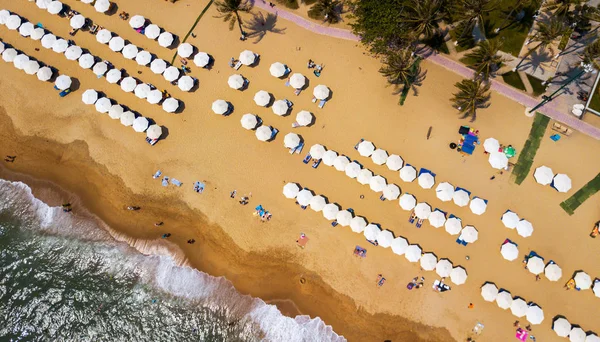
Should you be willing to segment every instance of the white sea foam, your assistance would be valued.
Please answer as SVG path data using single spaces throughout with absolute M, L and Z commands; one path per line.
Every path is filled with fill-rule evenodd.
M 187 261 L 182 251 L 176 246 L 163 240 L 154 241 L 133 239 L 118 233 L 100 222 L 101 230 L 93 220 L 82 219 L 77 216 L 64 213 L 60 207 L 51 207 L 33 196 L 31 190 L 26 184 L 19 182 L 11 182 L 0 179 L 0 213 L 8 209 L 22 219 L 35 219 L 44 233 L 95 243 L 94 252 L 110 262 L 104 264 L 114 268 L 105 270 L 110 273 L 116 270 L 134 272 L 145 282 L 178 298 L 183 298 L 207 308 L 224 312 L 231 320 L 256 323 L 264 334 L 263 339 L 270 341 L 346 341 L 343 337 L 338 335 L 318 317 L 313 319 L 307 316 L 286 317 L 273 305 L 267 304 L 263 300 L 238 293 L 230 282 L 222 277 L 214 277 L 187 266 Z

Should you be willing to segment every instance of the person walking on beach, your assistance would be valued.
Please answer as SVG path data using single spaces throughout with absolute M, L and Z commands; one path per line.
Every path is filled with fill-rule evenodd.
M 468 308 L 469 309 L 473 309 L 474 308 L 474 304 L 473 303 L 469 303 Z
M 16 157 L 17 156 L 9 156 L 7 155 L 5 159 L 6 163 L 7 162 L 13 163 L 15 161 Z

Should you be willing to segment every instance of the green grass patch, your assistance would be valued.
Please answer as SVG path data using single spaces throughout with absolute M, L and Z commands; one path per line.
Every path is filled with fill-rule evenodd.
M 188 38 L 199 22 L 202 17 L 212 4 L 214 0 L 210 0 L 203 10 L 199 15 L 190 29 L 185 36 L 181 42 L 182 43 L 184 43 Z M 177 56 L 177 52 L 175 52 L 171 61 L 171 65 L 173 65 L 175 60 Z
M 590 108 L 599 112 L 600 112 L 600 87 L 596 87 L 589 104 L 589 108 Z
M 286 7 L 292 9 L 298 9 L 299 7 L 298 0 L 277 0 L 278 3 L 282 4 Z
M 533 3 L 523 8 L 524 12 L 524 17 L 519 21 L 514 20 L 519 12 L 515 10 L 510 18 L 507 19 L 509 13 L 519 0 L 504 0 L 498 2 L 498 8 L 484 17 L 485 25 L 485 32 L 488 39 L 496 38 L 503 40 L 503 44 L 502 51 L 509 53 L 516 57 L 519 53 L 525 41 L 529 31 L 534 21 L 533 14 L 538 9 Z M 500 28 L 499 33 L 494 32 L 496 28 Z
M 563 50 L 566 48 L 570 38 L 573 32 L 573 29 L 570 28 L 567 32 L 565 32 L 561 38 L 561 39 L 558 46 L 558 50 L 562 51 Z
M 520 77 L 517 72 L 510 71 L 501 75 L 505 83 L 506 83 L 518 89 L 525 91 L 526 89 Z
M 525 179 L 529 173 L 534 159 L 550 120 L 551 119 L 537 112 L 532 124 L 529 136 L 523 147 L 522 151 L 520 153 L 516 164 L 513 169 L 512 174 L 515 183 L 520 185 Z
M 599 191 L 600 191 L 600 172 L 596 177 L 591 180 L 584 186 L 580 189 L 573 195 L 569 198 L 561 203 L 560 206 L 570 215 L 572 215 L 576 209 L 588 199 Z
M 533 89 L 533 93 L 536 97 L 542 95 L 540 94 L 544 94 L 546 90 L 546 86 L 543 85 L 541 80 L 531 76 L 532 75 L 527 74 L 527 77 Z

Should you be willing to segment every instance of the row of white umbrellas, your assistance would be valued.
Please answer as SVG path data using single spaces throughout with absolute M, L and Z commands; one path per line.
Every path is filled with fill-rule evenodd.
M 547 266 L 542 257 L 535 255 L 528 258 L 526 266 L 529 271 L 534 274 L 537 275 L 544 273 L 545 276 L 551 281 L 558 281 L 562 276 L 562 269 L 555 263 L 548 263 Z
M 500 144 L 498 140 L 494 138 L 489 138 L 484 141 L 483 147 L 485 151 L 489 153 L 488 161 L 493 168 L 500 169 L 506 169 L 508 166 L 508 157 L 504 153 L 500 151 Z
M 557 317 L 553 322 L 552 328 L 557 335 L 561 337 L 568 337 L 571 342 L 600 342 L 600 338 L 594 333 L 587 334 L 581 327 L 577 326 L 573 326 L 566 318 L 562 317 Z
M 106 12 L 110 9 L 111 5 L 110 1 L 106 0 L 79 0 L 82 2 L 87 4 L 91 4 L 94 3 L 94 8 L 95 8 L 97 12 L 104 13 Z M 40 1 L 44 1 L 42 0 L 37 0 Z
M 88 89 L 82 93 L 82 103 L 89 105 L 94 105 L 97 111 L 100 113 L 108 114 L 109 117 L 115 120 L 119 120 L 125 126 L 131 126 L 137 132 L 146 132 L 148 138 L 153 140 L 155 139 L 159 139 L 162 134 L 162 128 L 154 123 L 152 126 L 147 118 L 140 116 L 136 118 L 135 114 L 130 111 L 126 111 L 124 107 L 118 104 L 113 104 L 109 98 L 103 97 L 99 97 L 99 94 L 94 89 Z
M 558 191 L 561 192 L 568 192 L 572 186 L 572 182 L 570 178 L 565 174 L 557 174 L 555 175 L 552 169 L 546 166 L 541 166 L 536 169 L 534 173 L 534 177 L 537 183 L 544 185 L 550 185 Z
M 321 212 L 326 219 L 332 221 L 334 220 L 343 227 L 350 227 L 354 233 L 363 233 L 366 239 L 373 241 L 377 241 L 378 245 L 385 248 L 391 248 L 394 253 L 398 255 L 404 255 L 409 262 L 420 262 L 421 267 L 427 271 L 431 271 L 435 270 L 438 275 L 442 277 L 449 277 L 454 284 L 459 285 L 464 284 L 467 277 L 466 271 L 462 266 L 454 267 L 448 259 L 438 259 L 434 253 L 424 253 L 419 245 L 413 244 L 409 244 L 408 240 L 402 237 L 394 237 L 394 234 L 388 230 L 383 230 L 376 224 L 367 222 L 366 218 L 359 216 L 354 216 L 353 213 L 347 210 L 340 210 L 340 207 L 335 203 L 328 203 L 325 197 L 321 195 L 316 195 L 309 189 L 302 189 L 295 183 L 287 183 L 283 188 L 283 193 L 286 198 L 290 199 L 294 199 L 302 206 L 308 206 L 316 212 Z
M 523 237 L 528 237 L 532 235 L 534 229 L 532 223 L 524 219 L 519 218 L 519 216 L 513 211 L 508 210 L 502 215 L 501 220 L 505 227 L 512 229 L 516 229 L 518 234 Z
M 491 302 L 495 302 L 501 309 L 505 310 L 510 309 L 513 315 L 520 318 L 525 317 L 531 324 L 536 325 L 541 323 L 544 319 L 544 311 L 536 304 L 532 303 L 528 304 L 525 300 L 519 297 L 512 297 L 511 293 L 505 290 L 499 291 L 496 285 L 488 282 L 481 287 L 481 294 L 485 301 Z
M 36 0 L 36 4 L 38 8 L 42 9 L 46 9 L 50 13 L 56 15 L 63 11 L 63 5 L 60 1 L 52 0 Z M 90 4 L 94 3 L 94 7 L 97 12 L 104 13 L 110 9 L 111 5 L 110 1 L 106 0 L 80 0 L 85 3 Z

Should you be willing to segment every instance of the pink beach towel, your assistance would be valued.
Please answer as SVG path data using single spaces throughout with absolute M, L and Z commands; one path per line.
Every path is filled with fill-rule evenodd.
M 518 329 L 516 333 L 516 338 L 524 342 L 527 341 L 528 336 L 528 332 L 522 329 Z

